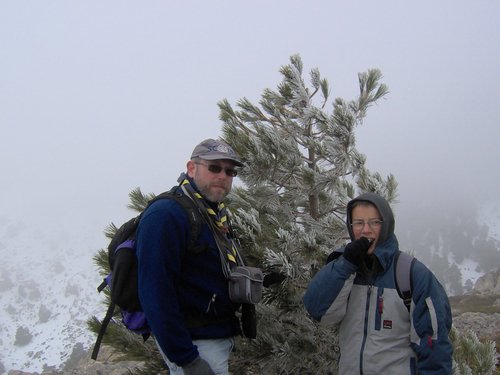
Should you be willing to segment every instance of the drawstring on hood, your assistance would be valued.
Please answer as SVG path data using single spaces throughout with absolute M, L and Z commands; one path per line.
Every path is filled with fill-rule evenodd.
M 381 244 L 391 238 L 394 233 L 395 222 L 393 212 L 389 204 L 386 199 L 377 194 L 368 192 L 370 193 L 364 193 L 350 201 L 347 206 L 347 214 L 346 223 L 351 240 L 355 240 L 351 224 L 353 205 L 357 202 L 368 202 L 376 207 L 383 221 L 378 241 Z

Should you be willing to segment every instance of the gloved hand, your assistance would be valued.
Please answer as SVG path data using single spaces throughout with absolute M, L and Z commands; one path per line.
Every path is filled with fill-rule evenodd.
M 351 242 L 351 243 L 347 244 L 344 250 L 343 254 L 344 258 L 356 266 L 360 266 L 364 260 L 366 256 L 371 243 L 366 237 L 362 237 L 357 240 Z
M 205 360 L 198 356 L 197 358 L 190 363 L 182 367 L 183 370 L 185 375 L 215 375 L 214 371 L 213 371 L 209 365 Z

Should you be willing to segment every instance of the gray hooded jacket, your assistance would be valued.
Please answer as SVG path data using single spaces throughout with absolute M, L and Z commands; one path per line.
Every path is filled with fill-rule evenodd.
M 304 304 L 312 318 L 326 325 L 338 325 L 341 356 L 339 365 L 341 374 L 378 374 L 451 374 L 452 349 L 448 336 L 451 325 L 451 311 L 445 291 L 433 274 L 421 262 L 416 261 L 411 271 L 412 287 L 412 300 L 409 313 L 397 291 L 395 277 L 395 257 L 399 249 L 394 230 L 395 223 L 392 211 L 387 201 L 377 194 L 365 193 L 349 202 L 347 208 L 347 226 L 351 239 L 354 240 L 351 223 L 353 205 L 359 201 L 369 202 L 377 208 L 383 221 L 374 253 L 374 275 L 367 277 L 363 270 L 348 261 L 342 256 L 324 266 L 315 276 L 309 286 L 304 297 Z

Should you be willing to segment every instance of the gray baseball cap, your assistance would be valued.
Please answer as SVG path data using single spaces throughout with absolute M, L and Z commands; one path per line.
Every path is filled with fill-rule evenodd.
M 238 156 L 235 152 L 229 145 L 224 142 L 218 140 L 210 139 L 206 139 L 196 146 L 191 156 L 191 159 L 196 158 L 200 158 L 206 160 L 229 160 L 233 162 L 236 166 L 242 167 L 243 165 Z

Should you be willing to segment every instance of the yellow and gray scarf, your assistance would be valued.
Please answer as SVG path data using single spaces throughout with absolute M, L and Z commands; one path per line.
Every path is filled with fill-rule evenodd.
M 223 202 L 220 202 L 215 210 L 202 195 L 193 186 L 190 179 L 183 172 L 178 180 L 183 191 L 189 197 L 197 204 L 201 212 L 206 213 L 205 218 L 214 235 L 221 257 L 221 261 L 225 275 L 228 277 L 231 269 L 239 265 L 244 265 L 240 255 L 237 241 L 232 236 L 230 232 L 230 226 L 228 220 L 228 211 Z

